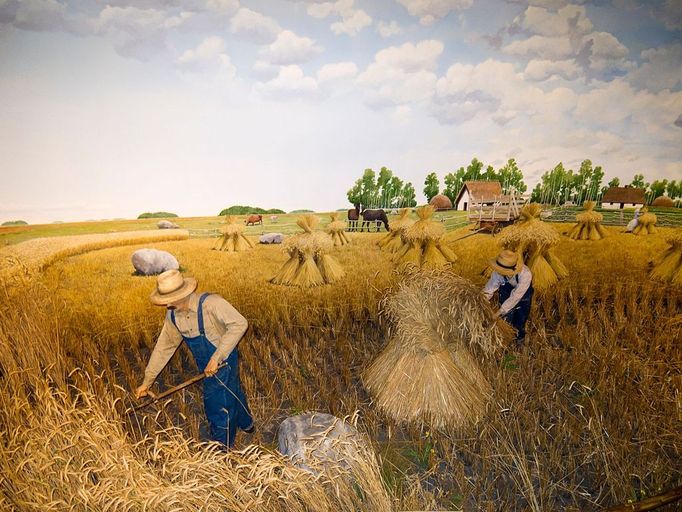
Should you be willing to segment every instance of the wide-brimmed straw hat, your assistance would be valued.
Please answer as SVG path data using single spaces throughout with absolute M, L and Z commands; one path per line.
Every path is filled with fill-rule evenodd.
M 512 276 L 520 272 L 523 266 L 523 260 L 517 253 L 510 250 L 504 250 L 499 253 L 496 259 L 490 260 L 489 264 L 498 273 L 505 276 Z
M 196 279 L 188 277 L 184 278 L 178 270 L 169 270 L 160 274 L 157 279 L 157 287 L 150 296 L 150 299 L 153 304 L 163 306 L 176 302 L 188 296 L 197 289 L 197 283 Z

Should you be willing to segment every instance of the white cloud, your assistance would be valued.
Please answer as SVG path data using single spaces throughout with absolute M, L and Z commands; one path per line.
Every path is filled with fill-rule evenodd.
M 549 37 L 538 35 L 534 35 L 526 39 L 513 41 L 502 48 L 503 52 L 512 55 L 553 60 L 564 60 L 575 55 L 575 51 L 572 47 L 568 38 L 562 37 Z
M 378 52 L 375 57 L 375 63 L 379 65 L 390 67 L 394 67 L 406 72 L 412 72 L 422 70 L 428 70 L 432 71 L 436 69 L 438 60 L 443 51 L 444 47 L 443 42 L 436 40 L 424 40 L 416 44 L 406 43 L 400 46 L 389 47 Z
M 636 88 L 644 88 L 654 92 L 658 92 L 664 89 L 671 89 L 682 82 L 682 44 L 678 43 L 672 45 L 648 49 L 641 52 L 641 56 L 644 62 L 630 73 L 627 78 Z
M 352 79 L 358 74 L 358 66 L 353 62 L 338 62 L 340 63 L 326 64 L 320 68 L 317 73 L 317 78 L 319 83 L 326 82 Z
M 372 24 L 372 19 L 364 10 L 355 10 L 351 15 L 343 17 L 341 21 L 333 23 L 330 28 L 337 36 L 344 33 L 348 35 L 353 36 L 360 32 L 364 28 Z
M 315 40 L 305 37 L 301 37 L 288 30 L 283 30 L 279 34 L 274 42 L 265 48 L 262 52 L 263 57 L 272 64 L 279 65 L 287 65 L 304 63 L 310 60 L 322 52 L 323 48 L 315 44 Z
M 402 125 L 406 125 L 410 123 L 412 116 L 412 109 L 407 105 L 398 105 L 393 111 L 391 116 L 394 121 Z
M 399 3 L 406 7 L 411 16 L 420 17 L 420 23 L 424 25 L 430 25 L 437 19 L 446 17 L 452 11 L 467 9 L 473 5 L 473 0 L 398 0 Z
M 437 77 L 434 72 L 437 66 L 437 62 L 443 50 L 443 44 L 436 40 L 425 40 L 416 44 L 406 43 L 398 47 L 389 47 L 378 52 L 373 63 L 358 77 L 358 84 L 366 88 L 366 100 L 369 105 L 376 108 L 430 100 L 435 90 Z
M 267 81 L 273 78 L 278 74 L 279 70 L 279 66 L 272 65 L 272 64 L 266 61 L 258 59 L 254 64 L 253 67 L 254 74 L 262 81 Z
M 240 8 L 234 16 L 230 20 L 230 29 L 232 33 L 241 35 L 258 44 L 265 44 L 272 43 L 280 32 L 281 28 L 276 20 L 257 12 L 247 8 Z
M 273 99 L 286 100 L 298 98 L 313 98 L 319 95 L 319 91 L 318 84 L 314 78 L 305 76 L 301 68 L 295 65 L 289 65 L 281 67 L 277 76 L 268 82 L 259 82 L 254 86 L 256 91 L 264 97 Z
M 611 34 L 606 32 L 595 32 L 586 35 L 583 41 L 583 51 L 589 49 L 589 68 L 596 71 L 604 71 L 625 69 L 628 66 L 625 59 L 629 52 L 627 48 L 619 42 L 617 38 Z
M 2 2 L 0 6 L 1 10 L 7 12 L 7 18 L 10 18 L 9 14 L 13 12 L 13 23 L 16 27 L 24 29 L 37 31 L 58 29 L 63 23 L 63 18 L 66 11 L 66 6 L 54 0 L 24 0 L 19 2 L 11 1 Z M 0 13 L 0 19 L 4 17 Z
M 208 10 L 225 15 L 230 16 L 237 12 L 240 6 L 239 1 L 237 0 L 206 0 L 206 6 Z
M 551 37 L 565 36 L 571 34 L 585 34 L 592 30 L 593 26 L 591 22 L 586 16 L 586 11 L 584 7 L 575 5 L 569 5 L 560 9 L 556 13 L 543 8 L 530 5 L 518 18 L 517 16 L 512 25 L 530 33 Z
M 339 0 L 335 2 L 314 2 L 308 5 L 307 11 L 310 16 L 321 19 L 334 15 L 342 17 L 340 21 L 334 23 L 329 27 L 336 35 L 345 34 L 353 36 L 372 23 L 372 19 L 364 10 L 355 8 L 354 4 L 354 0 Z
M 194 49 L 187 50 L 176 60 L 183 70 L 189 71 L 220 70 L 226 78 L 231 79 L 236 76 L 236 69 L 232 63 L 230 58 L 225 51 L 226 49 L 226 43 L 221 37 L 213 36 L 205 39 Z
M 386 38 L 403 33 L 403 30 L 395 20 L 388 22 L 382 21 L 378 22 L 377 26 L 377 30 L 382 37 Z
M 570 80 L 576 79 L 580 76 L 581 72 L 580 68 L 576 65 L 574 61 L 567 60 L 563 61 L 545 60 L 534 59 L 529 61 L 525 69 L 524 76 L 530 80 L 535 81 L 543 81 L 555 76 Z

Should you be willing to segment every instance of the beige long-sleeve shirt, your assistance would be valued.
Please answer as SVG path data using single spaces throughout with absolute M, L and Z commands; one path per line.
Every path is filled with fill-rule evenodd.
M 219 363 L 228 357 L 248 328 L 248 322 L 232 305 L 219 295 L 213 294 L 207 297 L 203 304 L 204 331 L 207 339 L 217 348 L 211 359 Z M 199 336 L 198 313 L 199 294 L 193 293 L 189 299 L 189 309 L 185 311 L 175 311 L 175 319 L 177 327 L 173 324 L 169 310 L 166 315 L 162 330 L 146 367 L 143 385 L 150 386 L 169 361 L 185 337 L 194 337 Z M 203 367 L 198 370 L 203 371 Z

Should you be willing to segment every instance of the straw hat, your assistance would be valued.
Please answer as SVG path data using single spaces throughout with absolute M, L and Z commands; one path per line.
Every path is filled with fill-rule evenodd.
M 510 250 L 504 250 L 499 253 L 496 259 L 490 260 L 489 264 L 495 271 L 502 275 L 510 277 L 520 272 L 523 266 L 523 261 L 518 254 Z
M 193 278 L 184 278 L 178 270 L 169 270 L 160 274 L 157 279 L 157 289 L 150 295 L 150 299 L 153 304 L 163 306 L 179 301 L 194 292 L 197 287 L 197 281 Z

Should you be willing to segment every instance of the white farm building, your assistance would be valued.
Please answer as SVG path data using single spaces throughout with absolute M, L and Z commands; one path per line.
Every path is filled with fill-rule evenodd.
M 644 189 L 628 186 L 623 187 L 612 187 L 608 189 L 602 198 L 601 203 L 601 207 L 607 209 L 616 209 L 633 208 L 645 205 L 645 191 Z
M 492 204 L 502 196 L 502 188 L 500 182 L 496 181 L 465 181 L 460 191 L 457 196 L 455 203 L 455 210 L 468 211 L 471 207 L 472 203 L 481 204 Z

